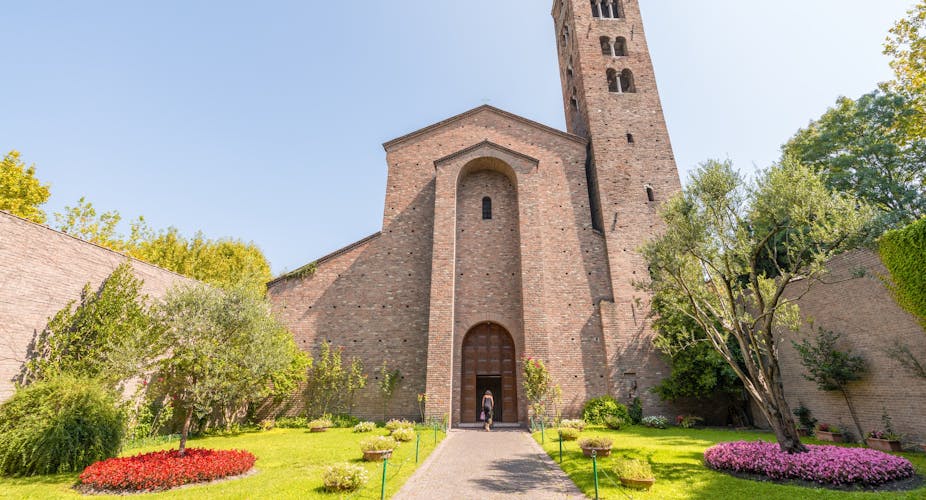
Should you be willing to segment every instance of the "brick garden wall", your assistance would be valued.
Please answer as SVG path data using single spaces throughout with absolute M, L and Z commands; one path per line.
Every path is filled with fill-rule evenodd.
M 144 281 L 143 293 L 153 298 L 160 297 L 174 284 L 194 282 L 193 280 L 67 235 L 0 211 L 0 401 L 7 399 L 14 391 L 13 379 L 19 374 L 30 344 L 36 335 L 45 328 L 49 319 L 71 301 L 79 299 L 81 291 L 87 283 L 96 288 L 123 262 L 130 261 L 138 277 Z

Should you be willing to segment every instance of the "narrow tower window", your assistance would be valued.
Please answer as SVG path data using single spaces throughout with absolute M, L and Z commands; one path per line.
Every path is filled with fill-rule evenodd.
M 600 39 L 601 50 L 603 55 L 613 56 L 613 48 L 610 37 L 602 36 Z
M 597 18 L 602 16 L 601 15 L 601 11 L 602 13 L 601 7 L 600 0 L 591 0 L 592 15 Z
M 612 69 L 607 69 L 607 76 L 608 88 L 610 92 L 618 93 L 622 92 L 620 85 L 621 83 L 616 70 Z
M 574 72 L 573 67 L 572 58 L 570 57 L 566 70 L 567 75 L 570 79 L 574 76 Z
M 569 33 L 569 29 L 568 25 L 563 27 L 562 38 L 562 43 L 564 47 L 568 46 L 570 34 Z
M 627 43 L 625 37 L 617 37 L 614 42 L 614 51 L 613 55 L 616 57 L 627 56 Z
M 577 90 L 573 87 L 570 103 L 573 109 L 574 110 L 578 110 L 578 105 Z
M 632 93 L 636 92 L 633 75 L 630 69 L 625 69 L 620 73 L 619 83 L 621 92 Z
M 653 188 L 651 186 L 647 185 L 645 188 L 648 201 L 649 202 L 655 202 L 655 196 Z
M 630 144 L 634 144 L 635 142 L 634 136 L 630 133 L 628 133 L 626 134 L 627 142 Z
M 623 18 L 624 14 L 622 6 L 620 0 L 611 0 L 612 18 Z
M 484 197 L 482 200 L 482 220 L 492 220 L 492 201 L 490 197 Z

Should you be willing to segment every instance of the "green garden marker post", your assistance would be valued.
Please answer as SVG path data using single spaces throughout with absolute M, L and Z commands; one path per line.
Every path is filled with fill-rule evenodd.
M 559 461 L 561 465 L 563 461 L 563 441 L 561 436 L 560 435 L 559 444 Z
M 382 484 L 381 487 L 381 500 L 385 500 L 386 483 L 387 473 L 388 458 L 385 458 L 383 462 Z M 597 481 L 596 484 L 597 487 Z
M 419 459 L 420 436 L 420 434 L 416 434 L 416 463 L 418 463 Z
M 437 442 L 437 437 L 438 427 L 436 423 L 435 422 L 434 429 L 434 442 L 435 446 Z
M 597 467 L 597 451 L 592 449 L 593 470 L 595 490 L 595 499 L 598 500 L 599 498 L 599 485 Z
M 546 443 L 545 442 L 545 428 L 543 420 L 541 420 L 540 424 L 541 430 L 542 444 Z

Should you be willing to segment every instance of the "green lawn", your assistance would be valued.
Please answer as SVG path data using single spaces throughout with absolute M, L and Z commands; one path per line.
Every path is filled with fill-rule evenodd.
M 370 480 L 364 488 L 350 497 L 356 499 L 379 499 L 382 463 L 364 463 L 358 442 L 372 434 L 357 434 L 348 429 L 333 429 L 323 433 L 311 433 L 303 429 L 277 429 L 264 432 L 249 432 L 233 436 L 211 437 L 192 440 L 188 446 L 221 449 L 244 449 L 256 455 L 256 475 L 210 485 L 193 486 L 165 492 L 146 494 L 136 498 L 155 499 L 169 498 L 278 499 L 321 498 L 335 500 L 342 496 L 324 492 L 321 476 L 325 466 L 335 462 L 350 462 L 364 464 L 370 475 Z M 113 496 L 83 496 L 73 490 L 78 474 L 25 478 L 0 478 L 0 498 L 33 499 L 76 498 L 120 498 Z M 401 444 L 390 461 L 387 478 L 387 496 L 394 495 L 415 470 L 415 442 Z M 419 464 L 435 448 L 434 433 L 432 429 L 422 429 L 421 434 Z M 126 455 L 176 447 L 176 443 L 125 451 Z M 385 429 L 378 429 L 373 434 L 386 435 Z M 439 431 L 437 439 L 442 440 L 445 435 Z
M 579 438 L 604 434 L 614 439 L 613 457 L 598 459 L 600 497 L 611 499 L 739 499 L 762 500 L 833 499 L 926 499 L 926 486 L 913 491 L 884 493 L 845 492 L 759 482 L 735 478 L 706 468 L 702 460 L 704 450 L 718 442 L 761 439 L 773 442 L 774 436 L 768 433 L 715 430 L 688 430 L 673 428 L 663 430 L 635 427 L 617 431 L 594 427 L 583 432 Z M 613 460 L 620 457 L 636 458 L 652 462 L 657 481 L 650 492 L 641 492 L 620 487 L 613 471 Z M 594 498 L 594 483 L 591 459 L 583 456 L 577 442 L 565 442 L 562 468 L 587 496 Z M 555 461 L 559 462 L 559 445 L 554 431 L 547 431 L 543 447 Z M 902 454 L 912 461 L 921 475 L 926 475 L 926 454 Z M 533 435 L 539 444 L 542 435 L 538 432 Z

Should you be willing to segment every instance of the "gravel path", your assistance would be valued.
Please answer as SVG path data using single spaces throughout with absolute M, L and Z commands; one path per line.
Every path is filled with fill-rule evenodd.
M 521 430 L 495 430 L 488 432 L 477 430 L 452 430 L 447 437 L 414 474 L 394 498 L 401 499 L 475 499 L 481 500 L 509 498 L 554 499 L 586 498 L 574 484 L 527 433 Z

